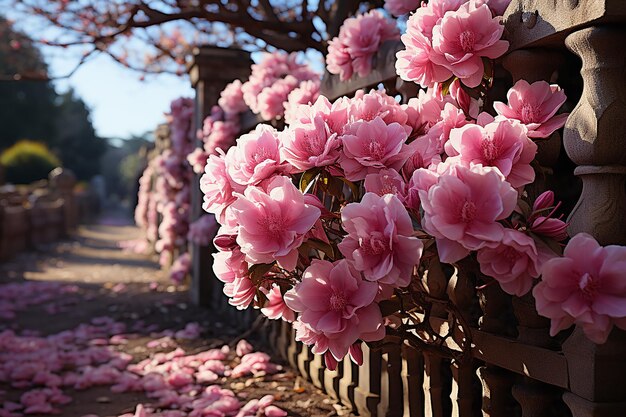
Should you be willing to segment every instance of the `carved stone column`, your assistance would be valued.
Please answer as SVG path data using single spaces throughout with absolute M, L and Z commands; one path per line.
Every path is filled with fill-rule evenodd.
M 247 79 L 251 70 L 252 63 L 249 52 L 241 50 L 208 46 L 194 49 L 194 60 L 189 69 L 189 73 L 192 85 L 196 91 L 195 106 L 195 123 L 196 129 L 201 129 L 205 117 L 209 115 L 212 107 L 217 104 L 220 94 L 226 85 L 236 79 Z M 199 246 L 195 244 L 190 244 L 192 260 L 192 279 L 190 291 L 194 303 L 202 305 L 210 305 L 212 287 L 217 287 L 216 279 L 212 271 L 212 258 L 210 254 L 214 249 L 210 246 Z M 196 175 L 194 181 L 196 186 L 192 187 L 191 204 L 191 223 L 203 214 L 202 207 L 202 196 L 198 186 L 200 176 Z M 197 147 L 202 147 L 202 142 L 198 140 Z
M 583 183 L 582 195 L 569 218 L 570 225 L 569 229 L 570 235 L 582 232 L 590 233 L 602 244 L 626 244 L 626 222 L 623 217 L 626 210 L 626 124 L 624 120 L 626 113 L 626 86 L 624 82 L 626 74 L 626 31 L 621 27 L 607 27 L 587 28 L 569 35 L 566 39 L 566 46 L 581 58 L 584 87 L 580 101 L 569 117 L 565 126 L 564 145 L 569 156 L 578 166 L 574 173 L 581 178 Z
M 483 387 L 482 409 L 483 417 L 503 417 L 518 416 L 518 411 L 515 401 L 511 395 L 514 378 L 510 372 L 492 365 L 487 365 L 479 368 L 477 372 L 481 380 Z
M 578 166 L 575 172 L 583 181 L 582 194 L 569 219 L 570 223 L 569 231 L 571 235 L 581 232 L 592 234 L 601 244 L 626 244 L 626 222 L 623 217 L 626 210 L 626 88 L 626 29 L 621 25 L 590 27 L 573 33 L 566 38 L 566 46 L 581 58 L 584 87 L 580 101 L 570 116 L 565 127 L 564 140 L 565 149 L 570 157 Z M 564 399 L 575 417 L 615 417 L 624 415 L 626 394 L 626 386 L 622 381 L 626 371 L 626 362 L 622 359 L 626 348 L 626 332 L 615 329 L 605 344 L 595 345 L 585 337 L 578 327 L 564 344 L 563 349 L 568 361 L 571 393 L 564 394 Z

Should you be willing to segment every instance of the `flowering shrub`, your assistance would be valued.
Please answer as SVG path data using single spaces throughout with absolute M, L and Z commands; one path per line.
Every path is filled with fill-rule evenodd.
M 394 22 L 385 18 L 379 11 L 373 10 L 367 13 L 348 19 L 343 23 L 338 36 L 330 41 L 328 47 L 328 54 L 326 58 L 327 70 L 333 74 L 339 74 L 341 80 L 349 80 L 355 72 L 360 76 L 367 76 L 371 71 L 373 57 L 382 43 L 388 40 L 399 38 L 399 32 Z
M 492 60 L 504 54 L 508 47 L 498 15 L 506 8 L 507 1 L 432 1 L 420 7 L 408 20 L 407 33 L 401 37 L 407 49 L 398 53 L 398 74 L 427 88 L 403 106 L 383 91 L 357 92 L 353 98 L 342 97 L 331 103 L 326 97 L 300 92 L 287 108 L 286 128 L 279 130 L 264 124 L 237 139 L 233 147 L 210 155 L 201 183 L 205 210 L 215 215 L 221 227 L 215 239 L 214 270 L 233 306 L 243 309 L 253 305 L 270 318 L 293 322 L 297 340 L 313 346 L 313 352 L 322 354 L 331 369 L 348 354 L 359 364 L 362 360 L 360 341 L 374 342 L 402 330 L 407 311 L 425 311 L 422 275 L 442 262 L 480 271 L 484 285 L 498 284 L 507 293 L 517 296 L 533 293 L 539 313 L 552 319 L 552 335 L 576 322 L 594 342 L 604 342 L 613 325 L 626 327 L 625 295 L 618 279 L 626 254 L 619 246 L 600 247 L 589 235 L 578 235 L 566 246 L 564 256 L 559 243 L 567 239 L 566 224 L 555 214 L 559 207 L 551 190 L 531 199 L 523 188 L 535 181 L 534 163 L 539 143 L 565 124 L 566 114 L 556 114 L 567 97 L 557 85 L 519 81 L 509 91 L 506 103 L 496 102 L 493 109 L 483 107 L 482 99 L 491 81 Z M 382 28 L 381 15 L 371 13 L 346 23 L 338 40 L 355 35 L 361 43 L 350 44 L 371 61 L 374 30 L 350 33 L 361 25 Z M 346 60 L 341 79 L 354 70 L 354 57 Z M 327 58 L 339 66 L 337 56 Z M 370 66 L 361 60 L 356 66 Z
M 306 90 L 312 89 L 306 82 L 311 81 L 319 85 L 319 76 L 308 65 L 297 63 L 297 53 L 288 54 L 281 52 L 266 54 L 260 62 L 252 65 L 252 73 L 248 81 L 241 86 L 242 95 L 246 105 L 256 114 L 260 114 L 263 119 L 267 121 L 283 117 L 285 112 L 285 105 L 291 93 L 298 88 Z M 226 95 L 232 95 L 229 91 Z
M 477 103 L 457 83 L 454 95 L 444 95 L 440 84 L 402 106 L 382 91 L 360 92 L 353 99 L 341 98 L 331 104 L 325 97 L 294 107 L 292 121 L 282 132 L 264 124 L 239 138 L 229 151 L 210 156 L 201 184 L 207 211 L 216 215 L 221 227 L 214 242 L 221 252 L 215 254 L 214 269 L 233 305 L 243 309 L 253 304 L 269 317 L 294 321 L 297 339 L 313 346 L 313 352 L 324 354 L 329 367 L 349 353 L 356 362 L 360 361 L 359 341 L 375 341 L 384 338 L 386 321 L 378 303 L 398 301 L 405 290 L 416 286 L 416 278 L 437 256 L 442 262 L 456 263 L 474 253 L 481 272 L 497 281 L 507 293 L 518 295 L 528 294 L 546 261 L 557 256 L 549 242 L 563 238 L 565 223 L 554 217 L 552 193 L 543 194 L 536 202 L 527 201 L 522 189 L 535 179 L 531 163 L 538 147 L 529 136 L 529 126 L 517 119 L 477 112 Z M 546 96 L 563 92 L 546 84 L 536 84 L 546 97 L 539 104 L 539 114 L 555 115 L 544 103 L 552 103 Z
M 468 87 L 476 87 L 480 85 L 485 75 L 484 59 L 496 59 L 508 50 L 508 42 L 500 39 L 504 29 L 500 22 L 500 16 L 493 16 L 493 6 L 490 1 L 476 0 L 469 1 L 455 0 L 451 1 L 435 0 L 417 9 L 407 22 L 407 32 L 401 37 L 406 49 L 397 53 L 396 69 L 401 78 L 408 81 L 415 81 L 423 87 L 431 87 L 436 83 L 443 82 L 455 77 Z M 501 2 L 495 2 L 499 7 Z
M 189 229 L 190 201 L 191 184 L 193 179 L 192 165 L 187 161 L 191 159 L 197 165 L 205 166 L 194 152 L 194 140 L 192 119 L 194 110 L 193 99 L 180 98 L 172 102 L 170 112 L 167 116 L 170 131 L 169 144 L 160 154 L 150 160 L 140 179 L 140 184 L 137 207 L 135 209 L 135 222 L 145 230 L 147 240 L 154 243 L 154 248 L 160 255 L 160 264 L 165 267 L 174 264 L 170 272 L 173 280 L 180 283 L 188 271 L 190 264 L 187 248 L 187 236 Z M 190 153 L 195 156 L 195 160 L 189 157 Z M 159 224 L 159 214 L 162 218 Z M 174 255 L 179 255 L 175 261 Z

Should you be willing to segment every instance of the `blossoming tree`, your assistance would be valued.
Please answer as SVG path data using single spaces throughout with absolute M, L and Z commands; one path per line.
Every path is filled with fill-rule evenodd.
M 278 49 L 290 52 L 311 49 L 325 52 L 328 39 L 335 36 L 344 20 L 361 8 L 377 7 L 383 4 L 380 0 L 363 1 L 349 0 L 338 2 L 282 0 L 240 1 L 224 1 L 204 0 L 196 2 L 159 0 L 155 1 L 134 0 L 117 2 L 102 0 L 90 0 L 85 2 L 33 0 L 11 0 L 16 12 L 31 19 L 38 18 L 32 28 L 41 27 L 41 41 L 47 45 L 80 50 L 79 65 L 97 53 L 104 53 L 125 66 L 143 71 L 184 73 L 194 46 L 204 44 L 241 47 L 247 50 L 273 50 Z

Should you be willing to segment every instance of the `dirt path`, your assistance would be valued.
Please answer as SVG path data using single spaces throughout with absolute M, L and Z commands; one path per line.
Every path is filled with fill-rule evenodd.
M 170 352 L 179 347 L 188 355 L 223 346 L 234 339 L 239 331 L 223 324 L 213 312 L 190 305 L 185 288 L 172 285 L 152 257 L 121 250 L 118 243 L 138 238 L 140 233 L 117 213 L 103 218 L 98 225 L 81 226 L 73 238 L 38 251 L 21 254 L 15 259 L 0 265 L 0 416 L 4 416 L 3 407 L 18 402 L 28 390 L 40 390 L 47 382 L 16 388 L 15 378 L 2 381 L 3 365 L 5 374 L 15 355 L 2 355 L 2 336 L 16 338 L 34 336 L 38 344 L 49 339 L 56 340 L 62 332 L 95 323 L 100 326 L 117 328 L 106 321 L 120 323 L 124 327 L 119 335 L 108 333 L 109 338 L 97 337 L 81 341 L 85 347 L 76 347 L 75 351 L 101 345 L 118 355 L 132 355 L 132 364 L 153 357 L 158 352 Z M 214 383 L 233 391 L 240 403 L 272 394 L 275 405 L 294 416 L 326 416 L 347 414 L 318 390 L 286 368 L 275 374 L 263 373 L 235 378 L 222 375 L 219 379 L 210 383 L 196 383 L 201 390 Z M 94 384 L 85 389 L 62 385 L 63 391 L 72 399 L 71 403 L 53 406 L 63 417 L 77 417 L 90 414 L 102 417 L 134 412 L 138 404 L 156 403 L 143 391 L 112 393 L 109 384 Z M 229 370 L 242 361 L 234 352 L 223 360 Z M 26 410 L 18 408 L 14 415 L 20 415 Z M 103 329 L 88 330 L 95 335 Z M 168 407 L 154 407 L 158 412 Z M 194 325 L 181 332 L 190 322 Z

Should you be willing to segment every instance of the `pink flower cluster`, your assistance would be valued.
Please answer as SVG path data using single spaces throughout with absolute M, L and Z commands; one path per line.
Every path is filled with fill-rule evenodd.
M 542 194 L 527 213 L 519 213 L 518 200 L 523 197 L 524 186 L 533 182 L 535 175 L 531 165 L 538 147 L 528 135 L 543 123 L 552 129 L 551 120 L 562 103 L 559 89 L 544 83 L 525 89 L 514 86 L 516 100 L 508 104 L 514 109 L 528 103 L 536 107 L 537 119 L 522 120 L 501 114 L 495 118 L 479 111 L 479 105 L 458 81 L 453 82 L 447 96 L 438 85 L 401 105 L 383 91 L 359 92 L 352 98 L 340 98 L 333 103 L 321 96 L 311 103 L 294 105 L 289 111 L 289 125 L 280 132 L 265 124 L 240 137 L 232 148 L 211 156 L 201 180 L 205 210 L 215 215 L 221 226 L 213 242 L 220 252 L 214 255 L 214 270 L 233 306 L 244 308 L 252 305 L 271 318 L 293 321 L 298 340 L 313 346 L 316 353 L 323 353 L 330 367 L 349 353 L 355 362 L 360 360 L 360 342 L 379 340 L 386 333 L 378 302 L 412 283 L 425 248 L 423 239 L 435 240 L 437 253 L 442 262 L 455 263 L 475 251 L 482 273 L 497 280 L 505 291 L 520 296 L 530 291 L 546 261 L 557 256 L 542 239 L 564 240 L 566 224 L 554 216 L 557 208 L 551 193 Z
M 147 239 L 155 244 L 155 249 L 160 255 L 160 264 L 165 267 L 173 264 L 175 253 L 181 256 L 186 252 L 187 235 L 189 226 L 191 184 L 193 179 L 193 171 L 186 159 L 194 148 L 193 118 L 194 106 L 193 100 L 180 98 L 171 103 L 171 112 L 167 115 L 170 136 L 168 146 L 150 161 L 141 179 L 139 198 L 139 203 L 136 209 L 136 221 L 146 229 Z M 188 263 L 182 256 L 178 261 L 172 273 L 172 279 L 179 280 Z M 159 214 L 162 220 L 158 224 Z
M 203 215 L 191 224 L 190 223 L 187 239 L 192 242 L 201 246 L 208 246 L 217 232 L 218 226 L 214 216 L 210 215 Z
M 170 268 L 170 278 L 174 283 L 181 284 L 189 273 L 191 269 L 191 256 L 189 252 L 184 252 L 175 259 Z
M 394 21 L 385 18 L 383 14 L 376 10 L 345 20 L 337 37 L 329 41 L 328 52 L 326 58 L 327 70 L 333 74 L 339 74 L 342 81 L 350 79 L 355 72 L 362 77 L 368 75 L 371 71 L 373 58 L 382 43 L 388 40 L 398 39 L 400 35 Z
M 202 130 L 199 134 L 203 142 L 203 151 L 207 156 L 215 153 L 219 149 L 226 151 L 229 147 L 233 145 L 240 128 L 239 121 L 239 113 L 230 113 L 217 106 L 214 106 L 210 115 L 204 121 Z
M 158 238 L 158 212 L 157 208 L 158 198 L 155 188 L 155 176 L 157 169 L 157 165 L 159 160 L 156 158 L 149 161 L 148 165 L 144 170 L 139 180 L 138 201 L 135 208 L 134 217 L 135 223 L 143 230 L 148 241 L 154 243 Z
M 550 332 L 552 336 L 576 323 L 581 326 L 586 336 L 595 343 L 605 343 L 614 325 L 621 329 L 626 329 L 626 286 L 623 279 L 626 266 L 626 247 L 613 245 L 603 247 L 591 236 L 581 232 L 572 238 L 565 249 L 563 257 L 553 258 L 543 265 L 541 282 L 533 289 L 538 313 L 551 319 L 551 327 Z
M 306 64 L 298 63 L 298 57 L 297 53 L 287 54 L 282 51 L 264 55 L 259 63 L 252 65 L 252 73 L 248 81 L 243 84 L 241 88 L 246 105 L 256 114 L 260 114 L 263 119 L 267 121 L 283 117 L 290 94 L 297 89 L 304 90 L 297 95 L 307 96 L 312 87 L 305 82 L 311 81 L 319 85 L 319 76 Z M 292 102 L 299 101 L 295 97 Z
M 483 59 L 496 59 L 508 50 L 508 42 L 501 39 L 504 29 L 500 22 L 501 18 L 493 15 L 492 7 L 503 11 L 501 2 L 492 2 L 481 0 L 432 0 L 418 9 L 408 20 L 406 33 L 401 37 L 406 49 L 397 53 L 396 69 L 402 79 L 415 82 L 424 87 L 429 87 L 439 82 L 443 82 L 453 77 L 460 79 L 463 84 L 472 88 L 481 84 L 485 70 Z

